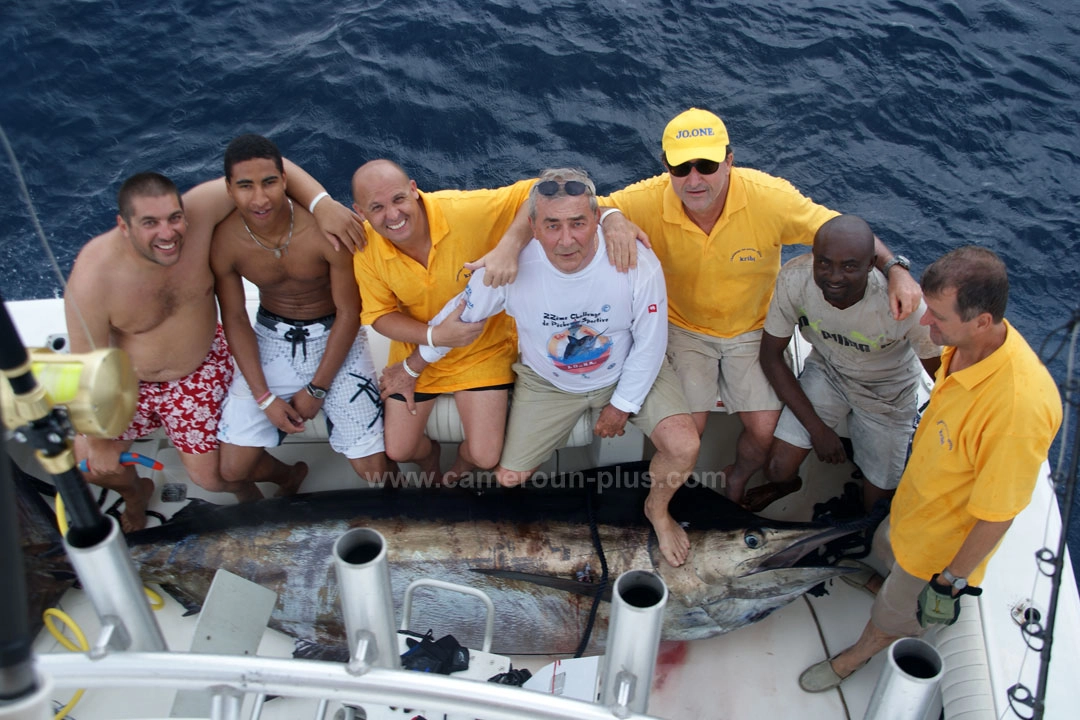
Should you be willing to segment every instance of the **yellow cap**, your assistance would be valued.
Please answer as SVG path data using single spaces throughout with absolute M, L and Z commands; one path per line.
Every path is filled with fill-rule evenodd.
M 691 108 L 677 116 L 668 123 L 663 134 L 662 145 L 668 164 L 674 166 L 695 159 L 703 159 L 721 162 L 726 160 L 729 141 L 728 133 L 722 120 L 714 114 L 705 110 Z

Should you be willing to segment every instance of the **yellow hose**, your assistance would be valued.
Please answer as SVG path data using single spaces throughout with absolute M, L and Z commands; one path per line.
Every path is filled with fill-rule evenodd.
M 74 652 L 85 652 L 89 650 L 89 645 L 84 634 L 74 620 L 67 613 L 55 608 L 50 608 L 44 611 L 43 616 L 45 626 L 56 640 L 67 649 Z M 85 689 L 78 689 L 69 702 L 60 709 L 54 717 L 54 720 L 61 720 L 73 709 L 83 696 Z M 55 624 L 54 618 L 64 624 L 72 633 L 77 641 L 77 643 L 71 641 Z

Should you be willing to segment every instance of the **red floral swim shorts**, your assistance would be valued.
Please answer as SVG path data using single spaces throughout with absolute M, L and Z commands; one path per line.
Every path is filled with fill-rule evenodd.
M 180 452 L 191 454 L 202 454 L 218 449 L 217 430 L 221 415 L 222 404 L 232 380 L 234 367 L 221 325 L 217 329 L 208 354 L 200 367 L 188 375 L 177 380 L 164 382 L 139 382 L 138 404 L 132 423 L 119 439 L 132 440 L 145 436 L 160 426 L 164 426 L 169 439 Z

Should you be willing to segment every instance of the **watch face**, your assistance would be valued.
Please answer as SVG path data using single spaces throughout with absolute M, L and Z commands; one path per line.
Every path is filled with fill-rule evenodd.
M 324 399 L 327 393 L 327 391 L 309 384 L 306 389 L 315 399 Z

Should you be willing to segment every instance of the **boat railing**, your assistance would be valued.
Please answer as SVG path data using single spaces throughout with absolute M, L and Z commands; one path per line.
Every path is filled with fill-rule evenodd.
M 115 652 L 95 661 L 84 654 L 46 654 L 37 656 L 37 671 L 50 677 L 56 688 L 152 688 L 158 690 L 210 690 L 214 698 L 210 717 L 214 720 L 239 720 L 245 695 L 287 697 L 320 701 L 314 718 L 322 720 L 330 701 L 349 707 L 382 706 L 437 708 L 441 713 L 460 713 L 468 717 L 530 720 L 549 719 L 609 720 L 613 717 L 643 719 L 651 716 L 618 712 L 613 708 L 520 688 L 411 671 L 372 668 L 361 674 L 352 674 L 345 664 L 310 660 L 171 652 Z M 251 720 L 258 720 L 262 703 L 257 699 L 252 708 Z

